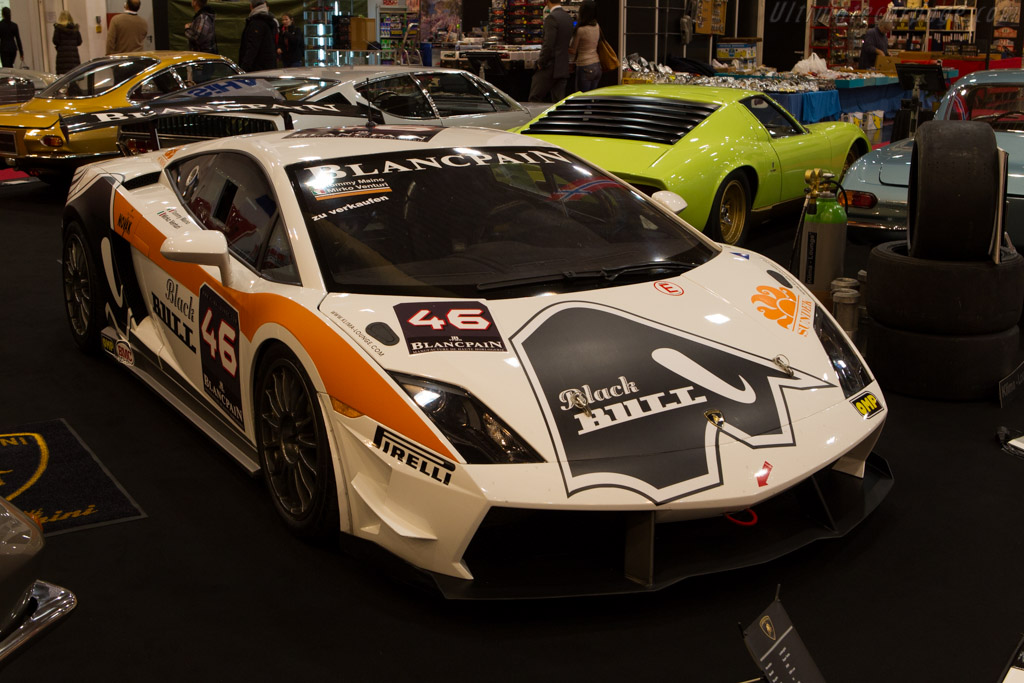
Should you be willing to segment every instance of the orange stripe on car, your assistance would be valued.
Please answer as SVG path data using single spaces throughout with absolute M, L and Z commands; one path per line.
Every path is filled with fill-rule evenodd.
M 119 230 L 139 251 L 149 251 L 149 258 L 197 296 L 202 284 L 207 284 L 239 310 L 241 331 L 249 341 L 261 326 L 273 322 L 286 328 L 299 340 L 313 361 L 328 393 L 375 420 L 435 451 L 455 460 L 450 451 L 424 422 L 424 418 L 399 397 L 381 375 L 379 370 L 361 356 L 351 345 L 340 339 L 341 332 L 299 304 L 285 297 L 267 293 L 248 294 L 226 287 L 200 267 L 169 261 L 158 250 L 167 237 L 152 224 L 140 216 L 119 192 L 115 192 L 113 211 L 113 226 L 126 224 L 120 218 L 132 216 L 129 230 Z

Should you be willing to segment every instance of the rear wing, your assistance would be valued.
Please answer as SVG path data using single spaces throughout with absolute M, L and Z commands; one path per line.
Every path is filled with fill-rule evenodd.
M 301 115 L 334 116 L 376 124 L 384 122 L 383 114 L 378 108 L 361 104 L 342 104 L 282 101 L 271 98 L 218 99 L 212 102 L 209 98 L 193 98 L 164 103 L 122 108 L 60 117 L 60 127 L 65 136 L 92 130 L 107 128 L 129 129 L 134 134 L 147 134 L 151 136 L 159 149 L 157 122 L 175 117 L 181 117 L 184 122 L 193 121 L 234 114 L 244 116 L 256 114 L 277 116 L 281 117 L 284 129 L 290 130 L 295 128 L 294 116 Z M 213 134 L 203 135 L 198 138 L 220 137 L 254 131 L 221 126 Z M 351 120 L 340 125 L 353 125 Z

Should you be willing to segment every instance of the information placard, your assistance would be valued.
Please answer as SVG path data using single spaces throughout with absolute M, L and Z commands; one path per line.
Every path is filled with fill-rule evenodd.
M 769 683 L 825 683 L 824 679 L 782 605 L 777 598 L 758 618 L 743 631 L 744 641 L 751 655 Z

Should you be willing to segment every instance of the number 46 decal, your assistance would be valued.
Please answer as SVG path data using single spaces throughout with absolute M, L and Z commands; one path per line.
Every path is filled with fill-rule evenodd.
M 430 309 L 420 309 L 406 321 L 411 325 L 429 327 L 435 330 L 442 330 L 448 323 L 460 330 L 487 330 L 492 325 L 491 321 L 481 315 L 483 309 L 450 309 L 446 316 L 447 321 L 431 314 Z
M 212 359 L 219 359 L 222 367 L 232 378 L 236 375 L 238 367 L 236 342 L 237 342 L 238 331 L 225 320 L 220 320 L 215 334 L 214 329 L 214 312 L 212 308 L 206 310 L 201 326 L 201 334 L 204 343 L 209 346 L 209 353 Z

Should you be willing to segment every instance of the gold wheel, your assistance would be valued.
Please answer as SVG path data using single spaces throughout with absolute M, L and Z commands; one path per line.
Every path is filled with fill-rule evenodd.
M 748 213 L 748 203 L 746 186 L 740 177 L 729 178 L 721 191 L 718 215 L 718 230 L 722 242 L 732 245 L 736 245 L 741 241 L 746 228 Z

